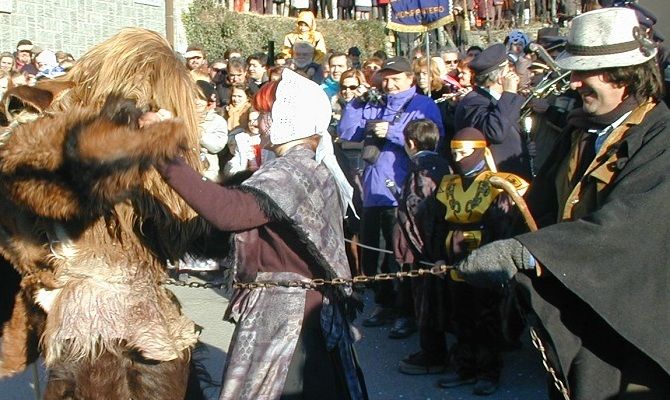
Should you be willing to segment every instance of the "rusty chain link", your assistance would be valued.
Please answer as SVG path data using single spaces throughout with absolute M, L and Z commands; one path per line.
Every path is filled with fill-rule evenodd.
M 315 289 L 322 286 L 336 286 L 360 284 L 376 281 L 383 281 L 408 278 L 415 278 L 427 275 L 441 276 L 453 271 L 451 266 L 443 265 L 434 265 L 430 268 L 426 269 L 422 268 L 409 271 L 402 271 L 391 273 L 382 273 L 372 276 L 360 275 L 349 278 L 334 278 L 329 280 L 320 278 L 297 280 L 269 281 L 241 282 L 233 282 L 232 287 L 236 289 L 253 289 L 275 287 L 294 287 L 306 289 Z M 193 281 L 189 282 L 168 278 L 162 284 L 183 287 L 210 289 L 220 289 L 227 285 L 226 283 L 202 282 Z
M 563 396 L 564 400 L 570 400 L 569 392 L 567 387 L 559 377 L 557 372 L 551 365 L 548 359 L 545 348 L 539 336 L 535 330 L 531 326 L 530 333 L 533 345 L 536 347 L 541 354 L 542 358 L 542 363 L 545 369 L 550 375 L 553 380 L 555 386 Z

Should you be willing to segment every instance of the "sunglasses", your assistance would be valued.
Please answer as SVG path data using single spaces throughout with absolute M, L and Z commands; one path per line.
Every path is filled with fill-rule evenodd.
M 458 64 L 459 60 L 445 60 L 443 61 L 447 64 Z
M 355 90 L 359 88 L 359 85 L 351 85 L 349 86 L 342 86 L 341 89 L 343 92 L 346 89 L 354 91 Z

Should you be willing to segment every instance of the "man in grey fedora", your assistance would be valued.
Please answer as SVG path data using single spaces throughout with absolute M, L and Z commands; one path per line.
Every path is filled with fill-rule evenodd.
M 667 338 L 670 327 L 670 226 L 670 208 L 667 204 L 670 193 L 670 113 L 662 100 L 662 79 L 655 57 L 656 49 L 638 24 L 634 11 L 622 8 L 608 8 L 585 13 L 573 19 L 565 51 L 557 60 L 559 68 L 571 70 L 571 87 L 579 93 L 584 105 L 570 114 L 567 125 L 552 154 L 531 186 L 527 202 L 541 229 L 480 247 L 456 267 L 465 279 L 475 284 L 502 287 L 514 279 L 519 283 L 521 300 L 528 306 L 534 341 L 548 370 L 550 398 L 582 400 L 629 399 L 670 399 L 670 349 Z

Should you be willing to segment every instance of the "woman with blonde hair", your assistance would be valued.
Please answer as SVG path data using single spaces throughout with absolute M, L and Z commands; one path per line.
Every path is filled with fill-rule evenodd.
M 320 32 L 316 30 L 316 21 L 314 15 L 311 11 L 301 11 L 296 21 L 296 27 L 295 31 L 285 35 L 283 44 L 282 53 L 286 54 L 289 58 L 293 58 L 293 45 L 297 42 L 308 42 L 315 48 L 313 60 L 319 64 L 324 64 L 326 53 L 326 45 L 324 37 Z
M 416 83 L 419 93 L 427 95 L 430 91 L 430 97 L 436 100 L 448 93 L 440 74 L 439 65 L 431 60 L 430 67 L 430 72 L 427 59 L 423 57 L 414 60 L 412 65 Z

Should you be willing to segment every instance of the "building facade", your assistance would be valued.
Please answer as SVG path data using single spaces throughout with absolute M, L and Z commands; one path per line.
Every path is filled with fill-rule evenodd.
M 22 39 L 28 39 L 41 48 L 56 51 L 62 50 L 73 54 L 76 59 L 94 45 L 115 34 L 119 29 L 130 26 L 147 28 L 158 32 L 162 35 L 166 35 L 166 16 L 165 7 L 174 1 L 155 0 L 0 0 L 0 24 L 3 28 L 3 33 L 0 37 L 0 51 L 15 51 L 17 42 Z M 185 39 L 181 25 L 181 9 L 185 9 L 190 1 L 182 0 L 175 0 L 174 3 L 179 3 L 179 8 L 175 7 L 175 38 L 179 37 Z M 175 43 L 175 47 L 179 50 L 179 43 Z M 181 29 L 181 35 L 177 29 Z

